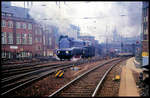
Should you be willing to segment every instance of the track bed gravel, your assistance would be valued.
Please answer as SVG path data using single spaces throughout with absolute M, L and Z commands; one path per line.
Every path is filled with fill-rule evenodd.
M 115 78 L 116 74 L 117 75 L 121 76 L 122 66 L 126 65 L 126 63 L 125 65 L 126 61 L 124 61 L 118 64 L 114 67 L 112 69 L 106 77 L 104 81 L 98 91 L 96 95 L 96 97 L 117 97 L 119 93 L 120 81 L 114 81 L 113 78 Z
M 76 71 L 74 70 L 73 70 L 70 68 L 68 68 L 65 70 L 63 78 L 57 78 L 55 77 L 55 73 L 52 74 L 44 78 L 43 79 L 33 83 L 26 87 L 24 87 L 15 91 L 8 95 L 11 96 L 47 96 L 49 95 L 67 83 L 76 77 L 80 74 L 81 74 L 87 70 L 97 65 L 98 64 L 100 64 L 106 62 L 106 60 L 101 60 L 103 61 L 99 61 L 91 63 L 90 63 L 79 65 L 77 66 L 81 69 Z

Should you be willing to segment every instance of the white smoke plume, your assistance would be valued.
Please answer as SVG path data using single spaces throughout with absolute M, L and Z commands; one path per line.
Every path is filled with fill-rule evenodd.
M 70 31 L 70 36 L 72 34 L 71 32 L 75 32 L 70 28 L 70 24 L 73 24 L 80 27 L 80 31 L 81 35 L 90 35 L 95 36 L 96 39 L 101 43 L 101 42 L 105 42 L 107 37 L 109 37 L 110 42 L 111 41 L 113 36 L 113 32 L 115 27 L 118 35 L 124 37 L 133 37 L 133 38 L 140 35 L 142 31 L 141 28 L 141 24 L 142 24 L 141 20 L 142 12 L 142 2 L 115 2 L 65 2 L 60 2 L 60 7 L 58 1 L 56 6 L 56 2 L 45 2 L 41 1 L 43 2 L 32 2 L 34 3 L 32 7 L 30 9 L 30 14 L 34 19 L 42 24 L 53 25 L 57 27 L 59 27 L 59 32 L 63 34 L 68 34 Z M 82 19 L 85 17 L 98 17 L 96 18 L 86 19 Z
M 55 26 L 59 28 L 59 33 L 61 33 L 63 35 L 68 35 L 68 33 L 71 33 L 73 32 L 73 30 L 70 26 L 71 22 L 67 17 L 69 16 L 67 16 L 70 12 L 71 11 L 64 6 L 64 2 L 60 2 L 62 3 L 59 5 L 58 1 L 56 5 L 56 2 L 34 2 L 33 6 L 30 8 L 30 12 L 29 13 L 34 20 L 43 25 L 50 25 L 48 26 L 52 25 Z M 69 29 L 69 32 L 68 31 Z

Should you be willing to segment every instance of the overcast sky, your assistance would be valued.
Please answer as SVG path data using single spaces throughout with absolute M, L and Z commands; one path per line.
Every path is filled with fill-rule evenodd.
M 64 32 L 63 33 L 67 32 L 68 28 L 69 28 L 69 24 L 73 24 L 80 27 L 81 31 L 79 32 L 83 35 L 90 35 L 95 36 L 96 39 L 100 42 L 104 42 L 107 35 L 111 40 L 113 32 L 115 27 L 116 29 L 118 34 L 123 36 L 126 37 L 134 37 L 140 35 L 141 31 L 141 28 L 142 2 L 124 2 L 118 1 L 120 2 L 64 2 L 60 2 L 60 7 L 58 3 L 54 2 L 33 2 L 33 5 L 30 9 L 30 14 L 33 18 L 39 22 L 48 24 L 52 24 L 59 27 L 60 32 Z M 12 5 L 19 6 L 23 6 L 23 2 L 12 2 Z M 91 19 L 84 19 L 85 17 L 89 17 Z M 50 20 L 43 20 L 41 19 L 46 19 L 45 18 Z

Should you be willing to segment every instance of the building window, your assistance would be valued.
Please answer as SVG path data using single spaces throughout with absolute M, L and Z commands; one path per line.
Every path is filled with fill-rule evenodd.
M 31 52 L 27 52 L 27 57 L 32 57 L 32 53 Z
M 28 36 L 29 40 L 29 44 L 32 45 L 32 34 L 29 34 Z
M 16 35 L 16 44 L 21 44 L 21 35 L 22 34 L 18 33 Z
M 26 23 L 23 23 L 22 26 L 23 29 L 26 29 Z
M 147 7 L 147 17 L 149 14 L 149 7 Z
M 24 51 L 20 53 L 21 55 L 19 56 L 23 57 L 26 57 L 27 56 L 27 52 L 24 52 Z
M 144 40 L 147 40 L 147 35 L 145 34 L 144 36 Z
M 39 42 L 38 41 L 37 37 L 36 39 L 35 37 L 35 43 Z
M 2 32 L 2 44 L 7 44 L 7 36 L 6 32 Z
M 38 38 L 38 42 L 41 42 L 41 38 Z
M 38 34 L 38 30 L 36 28 L 35 30 L 35 34 Z
M 3 51 L 1 56 L 3 57 L 1 58 L 6 58 L 7 53 Z
M 16 22 L 16 28 L 19 28 L 17 29 L 21 28 L 20 22 Z
M 41 50 L 41 47 L 39 45 L 38 49 Z
M 41 35 L 42 33 L 41 29 L 36 29 L 35 32 L 35 34 L 37 34 Z
M 41 48 L 40 46 L 36 46 L 36 49 L 37 51 L 42 49 Z
M 8 52 L 8 58 L 11 59 L 12 57 L 11 52 Z
M 21 58 L 21 53 L 17 53 L 16 58 Z
M 144 30 L 144 34 L 148 34 L 148 29 L 144 29 L 143 32 Z
M 10 16 L 9 17 L 13 15 L 9 13 L 6 13 L 6 16 Z
M 28 29 L 31 30 L 32 30 L 32 24 L 28 24 Z
M 147 8 L 144 8 L 143 11 L 144 17 L 147 16 Z
M 22 44 L 27 44 L 27 34 L 22 34 Z
M 2 16 L 5 16 L 5 14 L 6 13 L 2 12 Z
M 42 34 L 42 30 L 40 28 L 39 30 L 39 34 Z
M 144 17 L 144 22 L 146 22 L 146 17 Z
M 146 22 L 148 22 L 148 16 L 146 16 Z
M 146 33 L 148 36 L 148 29 L 146 29 Z
M 9 28 L 13 28 L 13 22 L 12 21 L 8 21 L 8 26 Z
M 52 45 L 52 40 L 49 36 L 49 45 Z
M 13 44 L 13 33 L 8 33 L 8 44 Z
M 39 38 L 39 37 L 34 40 L 38 43 L 42 41 L 41 38 Z
M 143 29 L 146 29 L 147 27 L 147 22 L 144 22 L 143 25 Z
M 43 44 L 45 45 L 46 44 L 45 41 L 45 36 L 43 36 Z
M 4 27 L 6 27 L 6 21 L 4 20 L 2 20 L 1 26 Z

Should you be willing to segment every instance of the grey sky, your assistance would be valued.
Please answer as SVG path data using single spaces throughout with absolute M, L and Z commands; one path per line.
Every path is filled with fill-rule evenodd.
M 142 2 L 123 2 L 119 1 L 121 2 L 64 2 L 66 3 L 62 2 L 60 4 L 60 9 L 59 6 L 55 4 L 57 3 L 55 2 L 33 2 L 33 6 L 31 7 L 30 12 L 31 16 L 36 20 L 45 24 L 52 24 L 59 27 L 60 32 L 65 33 L 66 33 L 69 28 L 69 23 L 74 24 L 78 26 L 80 26 L 82 35 L 90 35 L 95 36 L 98 41 L 99 39 L 99 42 L 104 42 L 107 35 L 108 37 L 109 35 L 110 41 L 112 37 L 112 33 L 115 27 L 116 27 L 117 31 L 118 34 L 124 36 L 129 37 L 133 37 L 141 34 L 141 17 L 142 13 L 141 10 L 142 6 Z M 21 2 L 22 4 L 16 2 L 14 3 L 13 1 L 13 5 L 19 5 L 23 6 L 23 2 Z M 52 20 L 41 20 L 45 18 L 49 19 L 52 18 Z M 90 17 L 90 19 L 82 19 L 85 17 Z M 44 4 L 45 6 L 40 6 Z M 107 25 L 107 29 L 106 31 L 106 27 Z

